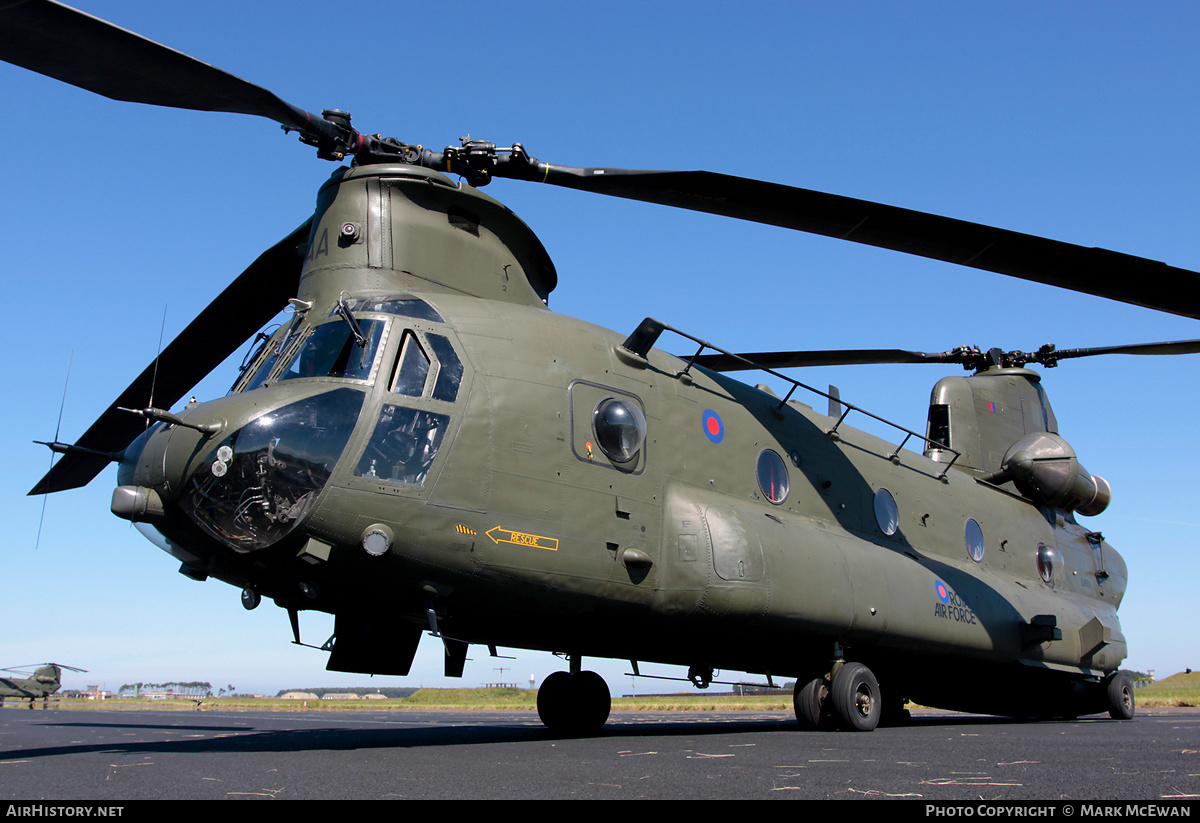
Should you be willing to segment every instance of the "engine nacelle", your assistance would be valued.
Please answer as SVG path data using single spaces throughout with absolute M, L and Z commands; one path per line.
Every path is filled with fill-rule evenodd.
M 1012 481 L 1021 494 L 1039 503 L 1088 516 L 1099 514 L 1106 509 L 1111 499 L 1111 487 L 1103 478 L 1091 475 L 1079 462 L 1071 446 L 1059 435 L 1047 432 L 1028 435 L 1020 439 L 1007 450 L 1003 458 L 1001 470 L 988 479 L 994 482 Z

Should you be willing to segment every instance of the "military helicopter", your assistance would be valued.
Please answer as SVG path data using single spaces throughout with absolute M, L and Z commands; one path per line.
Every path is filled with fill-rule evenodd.
M 85 484 L 112 461 L 119 465 L 113 508 L 182 562 L 182 573 L 237 585 L 251 608 L 267 595 L 292 616 L 314 609 L 336 615 L 330 669 L 404 675 L 424 632 L 442 638 L 448 674 L 461 673 L 468 645 L 562 651 L 571 668 L 543 683 L 538 708 L 550 728 L 590 732 L 604 723 L 610 698 L 604 680 L 582 668 L 585 657 L 678 663 L 700 687 L 720 668 L 797 678 L 796 713 L 802 724 L 867 730 L 901 714 L 904 699 L 965 710 L 1043 716 L 1133 712 L 1132 691 L 1117 671 L 1127 652 L 1117 615 L 1127 576 L 1120 555 L 1074 517 L 1103 510 L 1107 484 L 1082 470 L 1029 363 L 1050 364 L 1055 352 L 734 354 L 650 318 L 631 332 L 611 332 L 546 310 L 557 272 L 533 232 L 478 187 L 497 177 L 512 177 L 749 219 L 908 251 L 1195 317 L 1197 310 L 1174 292 L 1191 273 L 1147 261 L 889 207 L 719 174 L 569 168 L 537 162 L 523 149 L 470 140 L 441 152 L 357 132 L 341 111 L 312 116 L 237 78 L 58 4 L 31 2 L 3 8 L 0 22 L 26 32 L 0 51 L 5 60 L 121 100 L 264 116 L 294 130 L 326 159 L 355 159 L 321 187 L 316 214 L 251 264 L 75 444 L 50 444 L 65 456 L 33 491 L 39 494 Z M 895 442 L 855 431 L 843 418 L 866 412 L 820 392 L 831 414 L 725 376 L 747 364 L 770 371 L 821 362 L 928 362 L 963 364 L 978 374 L 939 382 L 925 435 L 894 426 Z M 292 318 L 253 351 L 226 398 L 167 411 L 194 383 L 289 303 Z M 697 352 L 678 357 L 654 347 L 663 332 L 679 333 Z M 150 70 L 133 78 L 110 65 L 112 54 Z M 960 676 L 941 683 L 919 674 L 948 663 Z M 1164 353 L 1195 349 L 1188 344 L 1152 344 Z
M 46 663 L 39 666 L 22 666 L 7 668 L 0 671 L 22 676 L 18 678 L 0 677 L 0 708 L 6 698 L 28 699 L 31 710 L 36 699 L 42 699 L 45 706 L 51 696 L 61 689 L 61 675 L 63 669 L 81 673 L 85 670 L 54 663 Z

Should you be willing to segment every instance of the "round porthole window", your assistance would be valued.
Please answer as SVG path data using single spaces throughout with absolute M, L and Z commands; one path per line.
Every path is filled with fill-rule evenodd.
M 968 519 L 965 528 L 965 542 L 968 553 L 972 560 L 976 562 L 981 562 L 983 558 L 985 549 L 984 544 L 984 540 L 980 526 L 974 519 Z
M 880 487 L 874 495 L 874 510 L 878 526 L 884 534 L 890 536 L 895 534 L 898 530 L 898 512 L 897 505 L 892 494 L 885 488 Z
M 636 458 L 646 439 L 646 421 L 641 411 L 634 403 L 613 397 L 609 397 L 598 403 L 593 413 L 593 428 L 597 442 L 603 453 L 613 461 L 619 463 L 627 463 Z
M 780 504 L 785 500 L 789 490 L 789 476 L 783 459 L 775 451 L 767 449 L 759 455 L 757 466 L 757 477 L 760 488 L 765 497 L 775 504 Z
M 1037 553 L 1037 563 L 1039 574 L 1042 580 L 1048 584 L 1053 582 L 1056 571 L 1061 568 L 1061 559 L 1057 550 L 1044 544 L 1039 543 Z

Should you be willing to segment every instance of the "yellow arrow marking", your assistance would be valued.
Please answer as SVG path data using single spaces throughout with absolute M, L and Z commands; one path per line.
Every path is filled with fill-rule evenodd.
M 497 544 L 504 543 L 534 547 L 554 551 L 558 550 L 558 539 L 556 538 L 528 534 L 498 527 L 494 527 L 485 533 Z

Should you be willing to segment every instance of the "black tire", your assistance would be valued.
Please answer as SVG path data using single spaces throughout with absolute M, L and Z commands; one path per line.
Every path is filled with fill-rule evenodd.
M 852 731 L 872 731 L 878 726 L 882 713 L 881 693 L 877 680 L 867 667 L 859 663 L 844 663 L 835 674 L 830 687 L 830 701 L 834 717 L 842 728 Z
M 828 706 L 829 690 L 823 677 L 817 677 L 805 683 L 797 682 L 794 688 L 793 704 L 796 717 L 800 726 L 806 730 L 817 730 L 828 725 L 827 719 L 828 715 L 826 710 Z
M 1132 685 L 1128 677 L 1118 672 L 1109 677 L 1106 683 L 1106 697 L 1108 712 L 1111 718 L 1121 720 L 1127 720 L 1132 719 L 1135 713 L 1135 699 Z
M 598 732 L 607 720 L 611 706 L 611 696 L 606 683 L 600 675 L 589 670 L 573 676 L 563 670 L 549 675 L 538 690 L 537 705 L 539 717 L 545 726 L 556 733 L 570 735 L 586 735 Z
M 607 721 L 611 708 L 611 694 L 604 679 L 595 671 L 583 671 L 577 677 L 575 699 L 580 733 L 589 734 L 598 732 Z
M 537 696 L 537 708 L 539 717 L 544 725 L 552 731 L 560 730 L 566 722 L 566 710 L 570 702 L 570 675 L 566 672 L 561 671 L 550 674 L 543 682 L 539 688 Z

